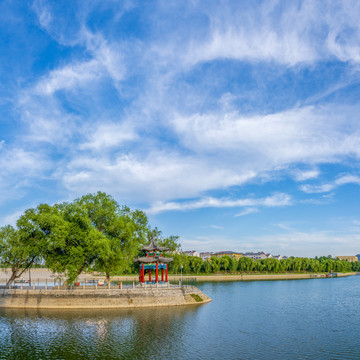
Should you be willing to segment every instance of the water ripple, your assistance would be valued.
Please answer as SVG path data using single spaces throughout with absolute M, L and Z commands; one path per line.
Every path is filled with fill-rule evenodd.
M 203 291 L 213 298 L 213 302 L 202 306 L 147 309 L 95 311 L 89 310 L 25 310 L 0 310 L 0 359 L 178 359 L 360 359 L 359 320 L 357 311 L 360 297 L 360 276 L 350 278 L 265 282 L 253 282 L 205 283 L 200 285 Z

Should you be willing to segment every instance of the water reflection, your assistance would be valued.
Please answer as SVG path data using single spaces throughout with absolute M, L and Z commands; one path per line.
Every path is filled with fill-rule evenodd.
M 181 346 L 181 340 L 182 328 L 187 321 L 182 320 L 196 312 L 198 307 L 194 307 L 155 308 L 124 310 L 37 310 L 7 309 L 0 310 L 0 337 L 1 359 L 36 359 L 40 358 L 46 359 L 94 358 L 105 359 L 134 358 L 154 358 L 160 349 L 169 349 L 169 343 L 172 349 Z
M 0 310 L 0 359 L 195 359 L 358 359 L 360 322 L 357 311 L 360 297 L 360 276 L 350 278 L 264 282 L 203 283 L 198 286 L 213 299 L 212 303 L 191 307 L 172 307 L 123 310 Z

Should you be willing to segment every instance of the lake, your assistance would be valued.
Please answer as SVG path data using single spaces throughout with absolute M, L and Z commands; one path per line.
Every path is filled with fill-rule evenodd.
M 199 283 L 198 287 L 213 299 L 211 303 L 198 306 L 97 311 L 91 310 L 0 310 L 0 359 L 274 359 L 360 359 L 360 318 L 359 314 L 360 294 L 360 276 L 353 276 L 345 278 L 278 281 L 225 282 Z

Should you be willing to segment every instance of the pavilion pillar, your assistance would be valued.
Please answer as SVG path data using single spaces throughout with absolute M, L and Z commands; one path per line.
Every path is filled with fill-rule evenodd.
M 164 282 L 164 269 L 163 268 L 161 269 L 162 275 L 162 282 Z
M 151 266 L 150 264 L 149 271 L 149 282 L 151 282 Z
M 139 281 L 141 284 L 142 280 L 141 282 L 142 278 L 141 280 L 142 272 L 142 266 L 140 263 L 139 270 Z
M 168 264 L 166 264 L 166 280 L 164 281 L 168 282 Z
M 144 265 L 146 264 L 142 264 L 142 283 L 146 282 L 145 281 L 145 270 Z
M 158 261 L 156 264 L 156 283 L 158 283 Z

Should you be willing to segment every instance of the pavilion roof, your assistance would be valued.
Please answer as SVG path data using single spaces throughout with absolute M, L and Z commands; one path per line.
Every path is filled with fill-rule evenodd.
M 160 246 L 153 240 L 155 239 L 151 239 L 150 244 L 145 246 L 139 250 L 144 251 L 152 251 L 156 250 L 160 251 L 164 251 L 168 250 L 168 248 Z
M 173 258 L 168 258 L 160 256 L 152 256 L 150 257 L 140 257 L 134 260 L 134 262 L 145 263 L 154 263 L 158 262 L 163 263 L 169 263 L 173 261 Z

